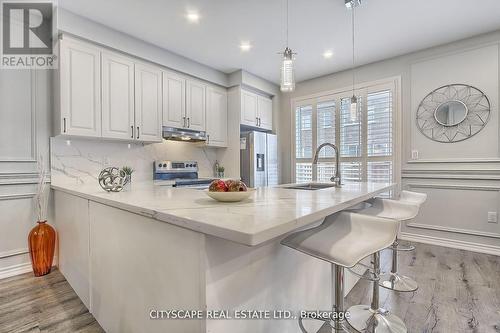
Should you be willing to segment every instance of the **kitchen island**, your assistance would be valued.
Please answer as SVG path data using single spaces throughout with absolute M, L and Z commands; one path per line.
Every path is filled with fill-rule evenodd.
M 96 185 L 51 184 L 55 194 L 55 224 L 59 234 L 59 268 L 85 304 L 107 332 L 245 332 L 298 331 L 297 319 L 248 320 L 244 319 L 158 319 L 156 311 L 183 310 L 226 310 L 231 317 L 236 309 L 245 311 L 323 309 L 331 309 L 330 290 L 330 265 L 281 246 L 278 242 L 290 232 L 320 223 L 326 217 L 391 189 L 394 184 L 366 183 L 345 184 L 342 188 L 327 188 L 319 190 L 300 190 L 281 187 L 257 189 L 250 199 L 237 203 L 220 203 L 213 200 L 200 190 L 155 186 L 150 182 L 134 183 L 130 190 L 118 193 L 106 193 Z

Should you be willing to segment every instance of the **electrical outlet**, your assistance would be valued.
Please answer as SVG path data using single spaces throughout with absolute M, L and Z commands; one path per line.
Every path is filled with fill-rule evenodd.
M 498 223 L 497 212 L 488 212 L 488 223 Z
M 411 156 L 412 160 L 417 160 L 419 157 L 419 151 L 417 150 L 412 150 L 411 152 Z

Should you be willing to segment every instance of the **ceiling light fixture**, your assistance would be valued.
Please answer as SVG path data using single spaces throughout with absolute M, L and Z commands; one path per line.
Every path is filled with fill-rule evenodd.
M 252 44 L 249 42 L 247 41 L 243 41 L 240 43 L 240 47 L 241 51 L 246 52 L 248 51 L 252 48 Z
M 291 92 L 295 90 L 294 65 L 294 57 L 295 53 L 288 47 L 288 37 L 289 17 L 289 13 L 288 9 L 290 1 L 286 0 L 286 46 L 284 52 L 278 54 L 282 54 L 283 58 L 281 68 L 281 79 L 280 90 L 283 92 Z
M 362 0 L 345 0 L 345 6 L 349 9 L 356 7 L 359 5 L 360 5 Z
M 333 51 L 329 50 L 328 50 L 323 53 L 323 57 L 326 59 L 329 59 L 333 57 Z
M 197 12 L 191 11 L 189 11 L 186 15 L 187 20 L 192 23 L 198 23 L 200 18 L 200 16 Z
M 355 94 L 355 7 L 357 6 L 351 6 L 350 9 L 351 9 L 352 19 L 352 53 L 352 92 L 353 94 L 351 98 L 350 113 L 350 117 L 352 122 L 356 121 L 358 113 L 358 99 Z M 357 1 L 353 0 L 352 2 L 356 2 Z

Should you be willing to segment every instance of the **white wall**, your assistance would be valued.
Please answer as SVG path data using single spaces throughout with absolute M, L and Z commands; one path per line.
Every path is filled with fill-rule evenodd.
M 48 164 L 48 150 L 50 127 L 51 93 L 50 95 L 51 77 L 49 70 L 9 70 L 1 69 L 0 74 L 0 278 L 29 271 L 31 270 L 27 239 L 29 231 L 36 225 L 36 216 L 33 209 L 33 197 L 35 193 L 37 180 L 36 167 L 36 160 L 41 153 Z
M 412 240 L 500 254 L 500 225 L 487 223 L 487 212 L 500 212 L 500 171 L 498 106 L 499 102 L 499 58 L 500 31 L 433 48 L 356 68 L 356 79 L 357 83 L 374 81 L 396 76 L 401 76 L 402 96 L 402 177 L 401 182 L 404 188 L 428 193 L 429 198 L 418 218 L 403 228 L 403 236 Z M 426 94 L 444 84 L 461 83 L 474 85 L 486 93 L 491 102 L 491 118 L 485 129 L 470 139 L 459 143 L 447 144 L 434 142 L 423 136 L 415 126 L 415 114 L 419 103 Z M 290 161 L 292 115 L 290 99 L 324 91 L 339 89 L 350 86 L 352 78 L 349 70 L 298 83 L 295 93 L 282 95 L 282 108 L 279 119 L 280 154 L 283 161 Z M 284 163 L 282 168 L 283 182 L 291 181 L 291 163 Z M 419 160 L 411 161 L 411 150 L 419 150 Z

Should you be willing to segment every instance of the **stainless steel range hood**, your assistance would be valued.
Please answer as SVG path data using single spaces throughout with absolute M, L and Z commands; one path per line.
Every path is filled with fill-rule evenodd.
M 162 129 L 162 135 L 164 139 L 169 140 L 188 142 L 201 142 L 206 141 L 206 132 L 202 131 L 197 131 L 188 129 L 168 127 L 164 126 Z

